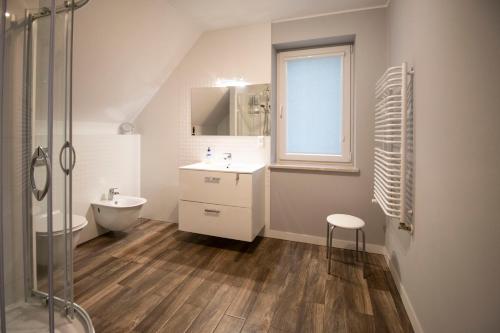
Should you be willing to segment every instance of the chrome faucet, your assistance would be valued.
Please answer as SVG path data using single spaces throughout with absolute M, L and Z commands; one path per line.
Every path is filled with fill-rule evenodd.
M 110 200 L 110 201 L 114 199 L 114 196 L 119 194 L 119 191 L 118 193 L 117 188 L 110 188 L 108 194 L 108 200 Z
M 223 156 L 224 154 L 224 159 L 226 162 L 226 168 L 229 168 L 231 164 L 232 160 L 232 154 L 230 153 L 224 153 Z

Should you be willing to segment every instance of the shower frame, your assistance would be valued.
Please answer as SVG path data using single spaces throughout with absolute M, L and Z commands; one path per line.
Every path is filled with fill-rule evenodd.
M 72 60 L 74 11 L 86 5 L 90 0 L 68 0 L 58 7 L 55 0 L 50 0 L 50 6 L 26 11 L 25 20 L 16 23 L 24 27 L 23 92 L 22 123 L 22 187 L 22 215 L 24 290 L 24 301 L 38 300 L 47 305 L 48 311 L 48 328 L 51 333 L 55 331 L 55 322 L 54 313 L 55 309 L 64 311 L 65 315 L 72 319 L 77 315 L 90 333 L 94 332 L 92 321 L 84 309 L 74 302 L 73 287 L 72 205 L 72 171 L 76 157 L 72 143 Z M 54 290 L 54 250 L 52 185 L 54 165 L 53 161 L 54 141 L 54 82 L 55 56 L 55 36 L 56 14 L 66 13 L 64 24 L 65 28 L 64 111 L 65 117 L 64 126 L 64 143 L 59 153 L 60 166 L 65 175 L 64 180 L 64 241 L 65 245 L 64 262 L 64 298 L 56 296 Z M 32 85 L 33 73 L 38 70 L 33 65 L 33 22 L 45 17 L 50 20 L 48 56 L 47 99 L 47 147 L 38 147 L 32 157 L 33 137 L 33 114 Z M 47 194 L 47 233 L 48 253 L 47 278 L 48 288 L 47 292 L 38 290 L 34 280 L 36 272 L 34 264 L 35 249 L 33 245 L 34 240 L 32 207 L 33 193 L 39 202 Z M 7 13 L 7 0 L 0 0 L 0 103 L 0 121 L 3 121 L 4 112 L 3 107 L 5 46 Z M 0 228 L 0 332 L 7 332 L 8 319 L 6 315 L 5 284 L 4 242 L 3 221 Z M 36 153 L 43 155 L 47 174 L 46 185 L 43 190 L 37 190 L 34 180 L 34 167 L 39 162 Z M 3 191 L 0 191 L 0 223 L 3 218 Z M 3 163 L 0 167 L 0 188 L 3 188 Z M 0 146 L 0 156 L 3 156 L 3 142 Z M 0 138 L 3 134 L 3 129 L 0 125 Z

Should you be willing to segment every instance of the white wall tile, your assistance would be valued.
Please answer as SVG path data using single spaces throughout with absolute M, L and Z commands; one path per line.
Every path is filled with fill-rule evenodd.
M 117 187 L 122 195 L 140 196 L 140 135 L 124 135 L 102 134 L 100 135 L 75 135 L 73 139 L 74 146 L 77 153 L 77 162 L 74 170 L 73 185 L 73 214 L 85 216 L 89 222 L 88 226 L 83 230 L 81 242 L 95 237 L 105 231 L 96 225 L 91 207 L 91 202 L 105 198 L 110 187 Z
M 215 86 L 217 79 L 243 78 L 251 84 L 271 83 L 271 59 L 270 24 L 255 25 L 208 32 L 201 37 L 148 105 L 135 121 L 138 133 L 142 135 L 142 169 L 141 176 L 143 196 L 151 202 L 144 210 L 145 217 L 166 221 L 177 222 L 179 187 L 178 167 L 184 165 L 202 161 L 209 145 L 213 151 L 214 159 L 220 159 L 225 152 L 233 153 L 233 163 L 268 163 L 270 159 L 270 138 L 265 138 L 263 146 L 259 146 L 259 137 L 191 136 L 190 105 L 191 89 L 195 87 L 206 87 Z

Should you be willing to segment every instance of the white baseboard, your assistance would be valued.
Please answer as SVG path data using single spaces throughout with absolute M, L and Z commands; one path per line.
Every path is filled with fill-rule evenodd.
M 326 245 L 326 237 L 295 233 L 275 230 L 264 227 L 260 235 L 264 237 L 279 239 L 298 242 L 313 244 L 318 245 Z M 356 245 L 354 241 L 343 240 L 334 238 L 333 241 L 334 247 L 354 250 Z M 367 252 L 372 253 L 381 254 L 385 256 L 387 252 L 384 246 L 376 244 L 367 243 L 366 248 Z M 179 223 L 177 222 L 172 222 L 162 221 L 169 223 Z M 361 248 L 361 241 L 359 247 Z
M 399 275 L 397 270 L 391 261 L 389 253 L 384 246 L 384 256 L 394 281 L 401 297 L 404 306 L 415 333 L 424 333 L 424 331 L 417 316 L 409 297 Z
M 263 235 L 265 237 L 280 239 L 299 242 L 308 243 L 318 245 L 326 245 L 326 237 L 316 236 L 275 230 L 270 229 L 266 228 Z M 351 249 L 355 249 L 355 242 L 346 240 L 338 239 L 333 238 L 333 246 L 338 248 Z M 386 254 L 385 247 L 381 245 L 367 243 L 366 248 L 367 252 L 381 254 Z M 360 243 L 360 249 L 361 247 L 361 241 Z

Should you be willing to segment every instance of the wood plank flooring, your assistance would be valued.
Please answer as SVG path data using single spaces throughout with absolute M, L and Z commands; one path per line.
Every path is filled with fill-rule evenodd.
M 413 332 L 412 328 L 383 256 L 369 253 L 365 280 L 361 264 L 355 262 L 353 251 L 338 249 L 334 251 L 333 275 L 327 275 L 326 247 L 267 238 L 258 238 L 252 243 L 248 243 L 182 232 L 177 230 L 177 225 L 144 220 L 124 234 L 106 234 L 79 246 L 76 251 L 74 280 L 76 301 L 87 310 L 93 321 L 97 333 L 118 332 L 202 332 L 226 333 L 249 332 L 287 333 L 296 332 Z

